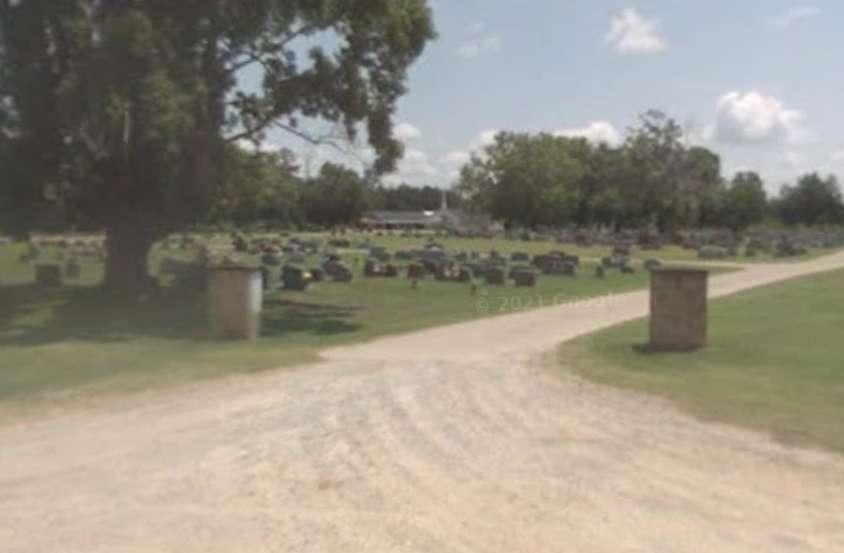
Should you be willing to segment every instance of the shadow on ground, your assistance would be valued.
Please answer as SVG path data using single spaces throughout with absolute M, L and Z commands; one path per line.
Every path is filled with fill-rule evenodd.
M 70 340 L 111 343 L 143 338 L 208 341 L 207 331 L 208 325 L 203 295 L 166 288 L 159 297 L 143 301 L 132 301 L 110 297 L 97 287 L 71 286 L 55 289 L 46 289 L 32 285 L 0 286 L 0 346 L 35 346 Z M 362 325 L 350 321 L 361 308 L 298 301 L 274 295 L 265 300 L 262 335 L 263 339 L 278 339 L 293 334 L 326 336 L 352 332 L 360 329 Z

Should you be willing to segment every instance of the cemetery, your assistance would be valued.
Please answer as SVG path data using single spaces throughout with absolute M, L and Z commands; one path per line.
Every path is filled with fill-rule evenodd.
M 0 401 L 39 392 L 124 379 L 132 385 L 148 385 L 159 377 L 165 381 L 269 368 L 316 358 L 319 348 L 482 317 L 512 313 L 513 305 L 539 307 L 572 298 L 587 298 L 645 288 L 648 276 L 637 257 L 628 262 L 640 269 L 629 275 L 616 268 L 607 269 L 603 279 L 594 275 L 601 262 L 562 252 L 579 249 L 556 242 L 517 242 L 499 238 L 479 240 L 427 235 L 421 238 L 351 234 L 342 239 L 324 235 L 273 235 L 251 236 L 239 235 L 177 235 L 162 241 L 152 251 L 150 262 L 157 284 L 139 305 L 97 296 L 103 269 L 102 237 L 37 237 L 29 244 L 8 242 L 0 247 L 0 296 L 11 308 L 0 318 L 0 349 L 21 371 L 0 373 Z M 214 340 L 208 305 L 209 268 L 227 264 L 259 272 L 263 298 L 259 340 L 255 344 Z M 477 308 L 477 297 L 483 297 L 486 308 Z
M 429 0 L 194 1 L 0 0 L 0 552 L 197 553 L 263 552 L 575 553 L 796 553 L 844 551 L 844 162 L 840 98 L 840 3 L 805 6 L 649 2 L 637 7 L 595 2 L 448 2 Z
M 822 255 L 841 247 L 841 233 L 758 233 L 738 240 L 727 233 L 697 233 L 682 237 L 676 246 L 637 233 L 500 233 L 495 235 L 469 236 L 446 232 L 346 232 L 339 234 L 248 233 L 175 235 L 157 243 L 150 256 L 154 276 L 140 316 L 122 317 L 119 301 L 96 298 L 95 288 L 102 279 L 104 248 L 102 236 L 40 236 L 25 244 L 6 240 L 0 245 L 1 293 L 15 307 L 5 315 L 0 330 L 0 349 L 8 349 L 28 376 L 0 375 L 0 398 L 107 380 L 115 362 L 127 367 L 120 371 L 147 383 L 157 375 L 171 379 L 252 370 L 315 359 L 319 348 L 476 318 L 511 313 L 513 304 L 526 308 L 552 305 L 568 298 L 588 298 L 646 288 L 651 270 L 684 263 L 711 263 L 719 273 L 732 263 L 792 262 Z M 222 265 L 258 271 L 262 298 L 259 319 L 245 335 L 257 339 L 258 347 L 213 339 L 217 334 L 207 298 L 211 268 Z M 54 357 L 42 351 L 59 342 L 79 351 L 78 356 L 63 356 L 64 378 L 53 378 Z M 758 254 L 709 257 L 701 254 L 708 248 L 755 249 Z M 156 353 L 138 358 L 124 347 L 126 343 L 151 343 Z M 92 352 L 99 351 L 100 366 L 89 366 Z M 164 361 L 167 371 L 157 369 Z
M 185 375 L 257 369 L 314 359 L 321 347 L 509 312 L 512 305 L 544 306 L 570 298 L 592 297 L 646 288 L 652 270 L 691 263 L 707 263 L 718 272 L 766 262 L 793 262 L 823 255 L 841 248 L 844 232 L 783 233 L 759 232 L 738 238 L 727 232 L 695 232 L 677 238 L 676 244 L 644 233 L 502 233 L 478 236 L 450 232 L 346 231 L 341 234 L 243 233 L 174 235 L 156 244 L 149 259 L 154 282 L 145 301 L 147 317 L 121 317 L 113 302 L 96 298 L 95 290 L 103 275 L 104 244 L 101 235 L 40 236 L 25 244 L 6 240 L 0 246 L 0 294 L 16 307 L 4 316 L 0 332 L 0 350 L 9 349 L 29 376 L 0 375 L 0 398 L 35 392 L 45 385 L 60 387 L 108 378 L 109 365 L 128 356 L 118 344 L 154 340 L 160 354 L 131 360 L 129 371 L 147 383 L 146 371 L 180 379 L 180 370 L 162 372 L 153 368 L 169 358 L 184 359 Z M 259 318 L 245 335 L 258 340 L 258 349 L 234 342 L 218 341 L 208 297 L 212 268 L 226 265 L 258 272 L 262 297 Z M 78 379 L 68 370 L 67 382 L 38 371 L 39 366 L 50 367 L 55 360 L 40 351 L 53 342 L 70 344 L 81 353 L 63 359 L 63 366 L 82 366 Z M 88 367 L 89 351 L 112 348 L 114 357 L 101 354 L 102 367 Z M 181 349 L 199 351 L 204 342 L 210 351 L 182 356 Z M 484 309 L 478 309 L 476 297 L 483 298 Z M 68 336 L 60 334 L 63 328 L 75 329 Z M 709 250 L 725 252 L 711 257 Z

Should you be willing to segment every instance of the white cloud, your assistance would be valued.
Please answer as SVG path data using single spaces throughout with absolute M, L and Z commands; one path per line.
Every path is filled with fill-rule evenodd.
M 395 126 L 393 130 L 394 136 L 399 140 L 404 141 L 408 141 L 420 138 L 422 134 L 418 128 L 411 124 L 404 122 Z
M 470 149 L 473 151 L 481 150 L 495 143 L 495 139 L 500 131 L 495 129 L 490 129 L 482 132 L 474 139 L 470 145 Z
M 385 177 L 383 181 L 390 185 L 396 185 L 404 183 L 414 186 L 435 185 L 442 180 L 442 172 L 436 164 L 432 163 L 428 154 L 422 150 L 416 149 L 407 149 L 402 159 L 398 162 L 397 171 L 392 174 Z
M 834 152 L 830 155 L 830 159 L 835 163 L 840 163 L 844 162 L 844 149 Z
M 270 153 L 279 152 L 282 148 L 281 146 L 271 142 L 264 141 L 257 144 L 250 140 L 242 139 L 237 141 L 238 147 L 249 152 L 255 152 Z
M 712 140 L 716 133 L 715 125 L 706 125 L 702 126 L 693 124 L 686 124 L 683 129 L 683 135 L 681 139 L 684 145 L 688 147 L 700 146 L 704 145 Z
M 500 50 L 501 46 L 501 40 L 499 36 L 492 34 L 487 34 L 478 36 L 464 42 L 458 48 L 457 52 L 461 57 L 469 59 L 478 57 L 483 54 Z
M 779 15 L 772 17 L 769 21 L 770 25 L 779 29 L 786 29 L 800 22 L 817 16 L 821 13 L 820 9 L 814 6 L 803 5 L 792 8 Z
M 785 153 L 782 158 L 782 161 L 784 165 L 792 169 L 799 169 L 807 166 L 809 161 L 807 156 L 801 153 L 791 151 Z
M 788 108 L 778 99 L 766 96 L 756 91 L 743 92 L 733 91 L 724 95 L 718 100 L 717 109 L 716 135 L 720 140 L 743 143 L 773 143 L 778 142 L 790 144 L 804 143 L 812 140 L 812 134 L 804 127 L 802 111 Z
M 554 132 L 554 136 L 575 137 L 585 138 L 594 144 L 605 143 L 610 146 L 618 146 L 622 141 L 622 135 L 611 123 L 604 121 L 596 121 L 582 128 L 562 129 Z
M 447 166 L 452 167 L 459 167 L 467 163 L 471 159 L 471 155 L 467 152 L 463 151 L 451 151 L 444 155 L 441 159 L 441 163 Z
M 659 31 L 660 24 L 659 20 L 645 18 L 634 9 L 630 8 L 622 11 L 612 18 L 609 31 L 605 36 L 605 40 L 617 53 L 626 54 L 648 54 L 664 51 L 667 47 L 666 41 L 660 36 Z
M 427 162 L 428 158 L 427 154 L 419 150 L 415 149 L 407 149 L 404 154 L 404 160 L 411 162 L 418 163 Z

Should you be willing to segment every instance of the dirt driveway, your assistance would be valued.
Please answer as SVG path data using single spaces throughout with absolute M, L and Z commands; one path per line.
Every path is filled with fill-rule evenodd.
M 563 340 L 645 314 L 647 295 L 640 292 L 617 296 L 604 303 L 572 304 L 436 329 L 327 352 L 325 363 L 302 370 L 236 378 L 100 403 L 0 427 L 0 552 L 21 552 L 396 552 L 607 553 L 760 552 L 844 552 L 844 458 L 827 453 L 785 448 L 754 432 L 696 422 L 660 400 L 592 385 L 574 377 L 560 378 L 541 368 L 539 356 Z M 801 264 L 756 266 L 713 279 L 712 294 L 720 295 L 798 275 L 844 266 L 844 253 Z

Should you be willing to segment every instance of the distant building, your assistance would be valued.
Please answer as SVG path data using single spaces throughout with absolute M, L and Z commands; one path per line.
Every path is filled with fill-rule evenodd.
M 485 232 L 493 228 L 493 223 L 490 217 L 485 214 L 468 213 L 462 210 L 455 210 L 448 208 L 447 193 L 442 191 L 442 201 L 439 211 L 400 211 L 378 210 L 367 213 L 360 221 L 360 227 L 371 230 L 444 230 L 456 232 Z
M 361 220 L 359 226 L 371 230 L 418 230 L 435 229 L 440 220 L 437 213 L 432 211 L 397 211 L 378 210 L 367 213 Z

